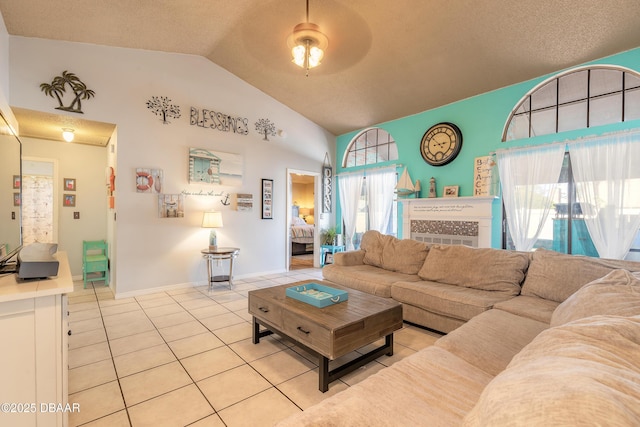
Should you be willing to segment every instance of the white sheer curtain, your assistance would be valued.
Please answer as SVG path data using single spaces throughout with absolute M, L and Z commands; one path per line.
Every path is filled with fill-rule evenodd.
M 355 233 L 358 210 L 358 206 L 361 194 L 364 176 L 362 172 L 342 175 L 338 177 L 340 203 L 343 219 L 345 226 L 346 250 L 354 250 L 353 239 Z
M 571 144 L 569 150 L 576 188 L 577 198 L 581 205 L 588 231 L 600 257 L 618 259 L 623 259 L 627 254 L 640 225 L 640 134 L 628 134 L 599 137 L 593 140 Z
M 396 167 L 389 167 L 366 172 L 367 201 L 369 213 L 369 229 L 378 231 L 384 234 L 388 231 L 388 226 L 392 211 L 396 181 Z
M 509 232 L 516 249 L 520 251 L 531 251 L 536 242 L 553 204 L 554 196 L 557 190 L 565 151 L 563 144 L 555 144 L 546 146 L 527 149 L 519 149 L 499 151 L 496 154 Z

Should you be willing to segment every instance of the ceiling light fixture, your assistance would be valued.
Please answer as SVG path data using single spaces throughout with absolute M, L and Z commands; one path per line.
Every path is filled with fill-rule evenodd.
M 62 133 L 63 139 L 67 142 L 72 142 L 74 139 L 74 130 L 69 128 L 63 128 L 62 130 L 63 132 Z
M 287 42 L 293 57 L 292 62 L 300 67 L 305 69 L 307 78 L 310 69 L 320 65 L 322 59 L 325 51 L 328 45 L 328 39 L 320 30 L 318 25 L 309 22 L 309 0 L 306 0 L 306 21 L 295 26 L 292 34 L 288 37 Z

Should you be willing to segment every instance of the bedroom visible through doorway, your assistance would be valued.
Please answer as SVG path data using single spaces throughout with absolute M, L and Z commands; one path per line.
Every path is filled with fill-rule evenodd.
M 289 198 L 288 202 L 289 210 L 289 237 L 287 250 L 289 258 L 288 266 L 290 270 L 306 268 L 313 268 L 317 242 L 316 236 L 317 230 L 315 218 L 316 213 L 315 204 L 315 195 L 316 175 L 299 172 L 291 172 L 289 175 Z

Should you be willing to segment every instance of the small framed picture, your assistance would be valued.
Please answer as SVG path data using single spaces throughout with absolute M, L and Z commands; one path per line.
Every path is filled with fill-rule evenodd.
M 445 186 L 444 189 L 443 193 L 443 197 L 458 197 L 459 186 Z
M 333 254 L 330 252 L 325 252 L 324 257 L 324 263 L 325 265 L 334 263 L 333 262 Z
M 19 175 L 13 175 L 13 189 L 19 189 L 21 186 L 21 176 Z
M 76 205 L 76 195 L 72 194 L 63 194 L 63 206 L 66 207 L 75 207 Z
M 76 191 L 76 179 L 70 178 L 64 178 L 64 191 Z
M 262 179 L 262 219 L 273 219 L 273 179 Z
M 20 206 L 21 204 L 21 200 L 20 193 L 13 193 L 13 205 L 16 206 Z

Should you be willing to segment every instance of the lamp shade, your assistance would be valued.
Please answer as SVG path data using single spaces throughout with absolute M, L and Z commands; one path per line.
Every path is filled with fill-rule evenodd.
M 312 214 L 312 209 L 308 208 L 301 208 L 299 209 L 300 215 L 306 216 Z
M 217 212 L 204 212 L 202 224 L 202 228 L 222 228 L 223 224 L 221 212 Z

